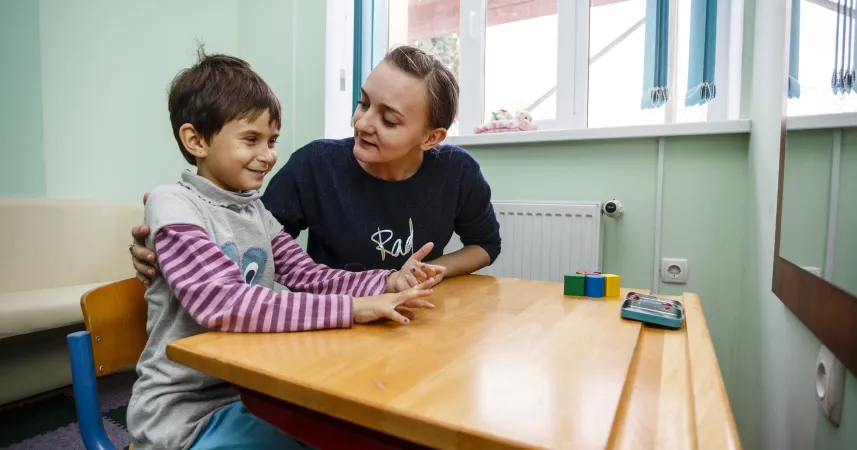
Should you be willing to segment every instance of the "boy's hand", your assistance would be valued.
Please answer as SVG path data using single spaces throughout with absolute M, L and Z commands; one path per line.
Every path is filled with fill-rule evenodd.
M 421 260 L 428 255 L 432 249 L 434 244 L 429 242 L 412 255 L 405 263 L 402 267 L 400 271 L 392 272 L 388 278 L 387 288 L 386 292 L 390 293 L 401 292 L 414 287 L 430 279 L 433 279 L 433 284 L 437 284 L 442 278 L 445 268 L 441 266 L 424 263 Z
M 357 297 L 353 299 L 353 319 L 355 323 L 366 323 L 386 317 L 402 324 L 407 324 L 414 314 L 406 308 L 422 308 L 433 309 L 435 305 L 423 299 L 433 294 L 431 288 L 433 280 L 428 280 L 416 286 L 403 292 L 367 297 Z

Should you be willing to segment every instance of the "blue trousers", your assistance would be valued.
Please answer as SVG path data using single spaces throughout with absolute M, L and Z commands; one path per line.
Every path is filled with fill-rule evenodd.
M 224 407 L 213 414 L 208 424 L 199 435 L 190 450 L 250 450 L 263 449 L 306 450 L 311 448 L 287 435 L 277 428 L 254 415 L 246 409 L 242 403 L 238 401 Z

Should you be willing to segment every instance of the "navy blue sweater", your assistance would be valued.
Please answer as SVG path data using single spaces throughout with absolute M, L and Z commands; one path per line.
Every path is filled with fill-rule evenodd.
M 353 154 L 353 138 L 341 140 L 322 140 L 314 141 L 293 153 L 285 165 L 272 178 L 262 197 L 263 202 L 291 236 L 296 237 L 302 230 L 309 229 L 307 251 L 314 260 L 330 267 L 356 271 L 371 269 L 399 269 L 412 253 L 428 242 L 434 242 L 434 249 L 425 260 L 430 261 L 441 256 L 454 231 L 465 245 L 477 245 L 485 249 L 493 262 L 500 252 L 499 225 L 490 201 L 490 189 L 473 157 L 461 148 L 445 145 L 425 153 L 422 165 L 414 175 L 404 181 L 385 181 L 374 177 L 363 170 Z

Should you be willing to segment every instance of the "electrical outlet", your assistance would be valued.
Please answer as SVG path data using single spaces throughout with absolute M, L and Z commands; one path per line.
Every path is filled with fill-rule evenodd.
M 805 266 L 806 267 L 801 267 L 801 268 L 814 275 L 818 277 L 822 277 L 822 273 L 821 269 L 822 268 Z
M 841 363 L 826 346 L 822 345 L 818 358 L 816 369 L 816 398 L 823 413 L 834 425 L 838 427 L 841 419 L 843 398 L 844 394 L 844 367 Z
M 663 258 L 661 264 L 661 278 L 663 282 L 667 283 L 686 284 L 688 280 L 688 259 Z

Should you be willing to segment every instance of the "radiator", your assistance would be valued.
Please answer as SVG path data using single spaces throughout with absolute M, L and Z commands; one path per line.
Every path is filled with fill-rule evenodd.
M 601 247 L 601 205 L 595 202 L 494 202 L 493 206 L 499 223 L 502 240 L 502 251 L 495 263 L 475 273 L 487 275 L 550 281 L 562 281 L 564 274 L 582 270 L 599 270 Z M 459 249 L 463 246 L 455 233 L 444 251 L 448 253 Z

